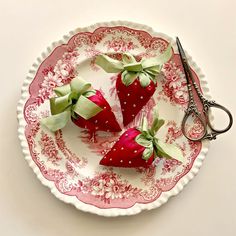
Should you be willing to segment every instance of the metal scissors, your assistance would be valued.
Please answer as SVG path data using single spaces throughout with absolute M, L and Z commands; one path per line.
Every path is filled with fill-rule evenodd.
M 205 139 L 212 140 L 216 139 L 217 135 L 227 132 L 231 127 L 233 123 L 233 119 L 232 115 L 228 109 L 212 100 L 208 100 L 204 97 L 195 81 L 191 70 L 186 57 L 185 53 L 178 37 L 177 36 L 176 41 L 179 53 L 183 67 L 187 83 L 187 87 L 189 96 L 189 101 L 188 106 L 183 119 L 181 127 L 183 133 L 186 138 L 192 141 L 200 141 Z M 223 129 L 215 129 L 211 123 L 209 116 L 209 112 L 210 108 L 217 108 L 222 110 L 228 115 L 229 121 L 228 126 Z M 200 136 L 196 138 L 192 138 L 188 133 L 186 127 L 186 122 L 192 115 L 198 118 L 203 128 L 203 132 Z M 202 114 L 199 110 L 194 99 L 194 95 L 192 89 L 194 89 L 198 98 L 202 105 L 202 110 L 203 108 Z

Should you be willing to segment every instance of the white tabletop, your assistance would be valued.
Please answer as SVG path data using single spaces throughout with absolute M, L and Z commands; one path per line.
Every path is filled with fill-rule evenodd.
M 177 197 L 171 198 L 168 203 L 157 209 L 143 212 L 135 216 L 111 218 L 106 218 L 82 212 L 56 199 L 47 188 L 42 185 L 24 159 L 17 136 L 16 104 L 20 96 L 21 86 L 29 68 L 36 58 L 53 41 L 58 40 L 67 32 L 80 26 L 86 26 L 100 21 L 121 20 L 128 20 L 148 25 L 173 37 L 178 35 L 184 43 L 185 48 L 202 69 L 208 82 L 211 93 L 218 102 L 227 106 L 236 115 L 236 98 L 235 94 L 236 80 L 236 21 L 235 16 L 236 0 L 203 0 L 193 1 L 147 0 L 143 1 L 131 0 L 111 1 L 113 0 L 87 1 L 78 0 L 70 1 L 22 0 L 20 1 L 0 1 L 0 19 L 1 39 L 0 44 L 1 92 L 0 106 L 1 121 L 0 125 L 1 129 L 0 184 L 1 191 L 0 198 L 0 227 L 1 235 L 7 236 L 12 235 L 24 236 L 83 235 L 114 235 L 159 235 L 163 236 L 172 235 L 186 235 L 190 236 L 209 235 L 219 236 L 224 235 L 230 236 L 236 235 L 236 203 L 235 199 L 236 191 L 236 158 L 235 145 L 236 131 L 235 126 L 226 134 L 213 141 L 210 150 L 198 175 L 184 189 Z

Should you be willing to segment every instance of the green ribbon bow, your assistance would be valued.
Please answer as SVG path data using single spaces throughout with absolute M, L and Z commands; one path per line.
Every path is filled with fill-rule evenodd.
M 62 128 L 66 125 L 68 121 L 71 116 L 76 119 L 79 115 L 80 116 L 87 120 L 96 115 L 103 110 L 103 109 L 87 98 L 92 95 L 96 94 L 96 91 L 91 89 L 91 84 L 87 82 L 80 77 L 76 77 L 69 84 L 59 87 L 55 88 L 54 91 L 58 97 L 50 98 L 50 108 L 52 116 L 50 116 L 41 120 L 41 123 L 54 132 Z
M 147 87 L 152 80 L 156 84 L 156 77 L 160 72 L 162 68 L 162 65 L 170 59 L 172 55 L 171 45 L 170 44 L 165 51 L 157 57 L 145 59 L 144 58 L 139 62 L 135 59 L 133 55 L 129 53 L 122 54 L 122 60 L 120 61 L 103 54 L 96 57 L 95 63 L 104 69 L 107 73 L 115 73 L 122 72 L 122 81 L 127 87 L 134 82 L 136 78 L 139 78 L 142 87 Z
M 160 157 L 171 158 L 175 159 L 181 162 L 183 162 L 183 158 L 182 151 L 176 146 L 172 144 L 165 143 L 156 137 L 155 136 L 156 132 L 165 124 L 164 120 L 158 118 L 158 114 L 156 110 L 154 110 L 154 119 L 151 128 L 148 128 L 148 123 L 146 118 L 143 118 L 142 123 L 140 128 L 137 128 L 142 132 L 136 137 L 135 141 L 142 146 L 145 147 L 142 158 L 147 161 L 152 155 L 154 151 L 156 156 Z

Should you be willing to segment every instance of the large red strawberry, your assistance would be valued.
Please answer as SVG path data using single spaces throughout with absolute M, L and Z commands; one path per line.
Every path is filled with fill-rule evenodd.
M 157 85 L 157 76 L 160 72 L 163 64 L 171 58 L 172 52 L 170 45 L 163 54 L 162 53 L 159 57 L 144 59 L 144 57 L 141 61 L 137 61 L 134 56 L 128 53 L 123 54 L 121 61 L 113 59 L 106 55 L 101 55 L 97 56 L 96 60 L 96 64 L 102 67 L 106 72 L 110 73 L 114 73 L 119 72 L 116 83 L 116 88 L 120 102 L 121 107 L 123 116 L 123 123 L 126 127 L 135 117 L 142 108 L 147 103 L 154 93 L 156 89 Z
M 122 134 L 118 140 L 111 149 L 102 159 L 100 162 L 101 165 L 119 167 L 146 167 L 150 166 L 155 158 L 156 157 L 174 158 L 182 162 L 183 160 L 182 151 L 173 144 L 168 144 L 163 142 L 155 136 L 156 133 L 159 129 L 164 123 L 164 120 L 160 120 L 156 116 L 151 127 L 152 128 L 148 128 L 146 119 L 143 120 L 142 127 L 138 128 L 130 128 Z
M 59 87 L 54 90 L 57 96 L 50 99 L 50 107 L 52 116 L 42 119 L 41 122 L 51 130 L 55 131 L 64 127 L 70 118 L 79 127 L 88 129 L 91 135 L 91 139 L 96 130 L 100 130 L 105 131 L 116 132 L 121 131 L 121 129 L 110 106 L 106 100 L 103 96 L 100 91 L 91 88 L 91 84 L 85 81 L 81 77 L 76 77 L 69 84 Z

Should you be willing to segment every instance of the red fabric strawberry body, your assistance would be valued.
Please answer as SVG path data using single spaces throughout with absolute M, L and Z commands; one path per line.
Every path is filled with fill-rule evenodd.
M 156 89 L 157 83 L 152 82 L 151 80 L 149 85 L 145 87 L 142 87 L 138 78 L 131 84 L 127 86 L 122 82 L 122 78 L 121 73 L 119 73 L 116 82 L 116 88 L 120 102 L 121 109 L 123 116 L 123 122 L 124 126 L 128 125 L 135 117 L 146 103 L 148 102 L 154 93 Z
M 111 108 L 109 104 L 103 96 L 100 91 L 96 90 L 96 94 L 89 97 L 88 98 L 88 99 L 96 104 L 103 109 L 103 110 L 96 115 L 87 120 L 78 115 L 78 119 L 72 118 L 72 121 L 78 126 L 82 128 L 86 128 L 87 129 L 92 133 L 98 130 L 112 132 L 117 132 L 121 131 L 121 129 L 118 123 L 114 114 L 111 109 Z
M 145 149 L 146 148 L 138 144 L 135 140 L 135 139 L 141 132 L 135 128 L 131 128 L 121 135 L 119 139 L 114 145 L 110 151 L 106 154 L 100 162 L 101 165 L 119 167 L 146 167 L 150 166 L 154 159 L 154 152 L 153 154 L 147 161 L 142 158 L 143 153 Z

